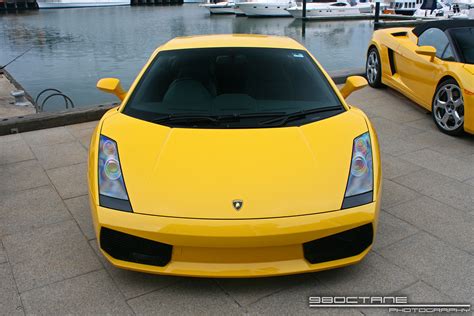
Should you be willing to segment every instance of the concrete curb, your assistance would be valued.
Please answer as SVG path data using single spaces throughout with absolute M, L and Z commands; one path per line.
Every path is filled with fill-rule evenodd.
M 344 84 L 348 77 L 353 76 L 360 76 L 365 77 L 365 69 L 363 68 L 351 68 L 353 69 L 348 69 L 330 72 L 328 72 L 335 84 Z
M 35 114 L 6 118 L 0 120 L 0 136 L 5 135 L 43 129 L 80 123 L 97 120 L 101 118 L 105 112 L 119 104 L 115 103 L 82 108 L 77 108 L 56 112 L 43 112 Z M 336 84 L 342 84 L 346 81 L 347 77 L 357 75 L 364 76 L 364 69 L 349 69 L 330 73 L 331 77 Z
M 82 108 L 78 108 L 57 112 L 45 112 L 15 117 L 0 119 L 0 136 L 5 135 L 43 129 L 92 121 L 99 120 L 105 112 L 114 107 L 118 106 L 118 104 L 105 104 L 92 107 Z
M 0 68 L 0 74 L 3 74 L 13 85 L 17 90 L 22 90 L 25 92 L 25 96 L 27 100 L 31 102 L 31 103 L 34 107 L 36 106 L 34 100 L 30 94 L 24 89 L 20 83 L 16 81 L 12 75 L 4 68 Z

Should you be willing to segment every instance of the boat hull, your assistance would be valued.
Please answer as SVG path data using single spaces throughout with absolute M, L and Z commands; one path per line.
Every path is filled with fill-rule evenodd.
M 327 18 L 327 19 L 339 17 L 355 17 L 359 16 L 362 17 L 372 13 L 372 9 L 370 5 L 358 6 L 342 8 L 333 7 L 329 7 L 324 5 L 308 5 L 306 11 L 306 17 L 309 18 Z M 293 7 L 286 10 L 295 18 L 303 18 L 303 12 L 302 7 Z
M 239 7 L 246 16 L 253 17 L 259 16 L 266 17 L 290 17 L 291 15 L 286 9 L 290 7 L 290 3 L 264 3 L 248 2 L 243 3 L 239 3 Z
M 228 14 L 235 14 L 234 8 L 232 7 L 217 7 L 213 8 L 209 7 L 209 12 L 212 14 L 219 14 L 223 15 Z
M 111 0 L 113 1 L 102 0 L 104 1 L 38 1 L 37 3 L 39 9 L 50 9 L 71 8 L 94 7 L 119 6 L 129 6 L 131 1 L 122 1 L 124 0 L 117 1 Z
M 232 3 L 225 2 L 222 2 L 218 3 L 213 3 L 203 4 L 199 6 L 204 7 L 209 10 L 210 14 L 218 14 L 222 15 L 227 14 L 233 14 L 235 13 L 234 4 Z
M 395 9 L 395 13 L 397 14 L 409 16 L 413 16 L 416 10 L 417 9 Z

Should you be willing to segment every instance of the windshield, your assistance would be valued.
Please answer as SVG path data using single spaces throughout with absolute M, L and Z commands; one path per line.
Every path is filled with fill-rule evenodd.
M 264 122 L 277 122 L 279 126 L 300 125 L 338 114 L 344 110 L 333 89 L 312 59 L 306 52 L 298 50 L 259 48 L 212 48 L 208 49 L 191 49 L 164 51 L 159 53 L 141 79 L 124 109 L 123 113 L 134 117 L 168 126 L 214 128 L 268 127 L 273 124 L 260 124 Z
M 457 28 L 450 31 L 451 35 L 455 42 L 461 56 L 464 62 L 470 64 L 474 64 L 474 27 L 466 27 L 462 28 Z

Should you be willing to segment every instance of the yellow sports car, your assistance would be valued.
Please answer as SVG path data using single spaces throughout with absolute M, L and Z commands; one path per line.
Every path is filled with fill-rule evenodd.
M 109 78 L 98 81 L 98 89 L 113 93 L 122 100 L 121 105 L 105 114 L 96 128 L 90 144 L 88 182 L 94 226 L 102 253 L 115 266 L 132 270 L 163 274 L 210 277 L 252 277 L 289 274 L 329 269 L 359 262 L 369 251 L 374 239 L 380 203 L 381 171 L 378 141 L 373 127 L 363 112 L 346 104 L 344 97 L 367 84 L 363 77 L 350 77 L 340 92 L 309 51 L 290 38 L 255 35 L 215 35 L 177 38 L 158 48 L 126 93 L 116 79 Z
M 375 31 L 368 49 L 366 67 L 366 75 L 370 85 L 377 88 L 386 85 L 397 90 L 431 112 L 435 123 L 442 132 L 451 135 L 457 135 L 464 131 L 474 134 L 474 20 L 439 20 L 428 22 L 412 28 L 394 28 Z

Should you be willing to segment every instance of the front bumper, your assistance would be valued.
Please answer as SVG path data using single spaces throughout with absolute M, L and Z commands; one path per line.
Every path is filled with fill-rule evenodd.
M 116 267 L 149 273 L 204 277 L 255 277 L 283 275 L 324 270 L 358 263 L 369 252 L 375 235 L 379 210 L 379 203 L 375 202 L 354 208 L 311 215 L 267 219 L 225 220 L 175 218 L 128 213 L 100 207 L 91 202 L 93 219 L 101 253 Z M 162 261 L 162 265 L 131 262 L 155 262 L 140 254 L 134 254 L 138 260 L 120 260 L 125 257 L 111 252 L 110 242 L 105 243 L 103 231 L 122 233 L 171 246 L 170 259 Z M 314 240 L 328 240 L 326 237 L 357 229 L 362 226 L 371 226 L 373 233 L 365 246 L 357 245 L 358 249 L 349 249 L 350 256 L 328 261 L 320 261 L 325 256 L 318 256 L 314 261 L 314 253 L 309 255 L 306 253 L 318 249 L 328 250 L 342 247 L 331 247 L 331 243 L 323 243 L 323 247 L 317 247 L 320 242 Z M 140 243 L 134 243 L 142 249 L 149 247 Z M 118 240 L 118 249 L 124 247 Z
M 474 135 L 474 94 L 470 93 L 468 95 L 465 91 L 464 98 L 465 111 L 464 124 L 464 129 L 466 132 Z

